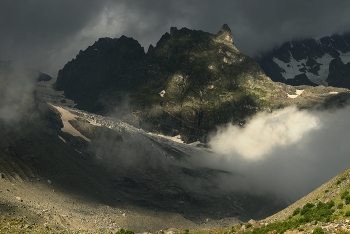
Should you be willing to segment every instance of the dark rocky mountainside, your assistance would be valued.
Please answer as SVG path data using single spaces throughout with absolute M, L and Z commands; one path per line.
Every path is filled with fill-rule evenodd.
M 229 192 L 217 185 L 221 175 L 229 175 L 229 172 L 207 168 L 197 167 L 189 162 L 191 157 L 208 153 L 202 149 L 178 143 L 153 135 L 148 134 L 118 121 L 114 122 L 110 119 L 105 120 L 102 116 L 92 115 L 91 118 L 100 122 L 107 121 L 110 128 L 97 124 L 93 125 L 89 123 L 84 112 L 73 112 L 78 116 L 69 123 L 88 137 L 89 141 L 63 131 L 61 115 L 54 107 L 44 102 L 37 97 L 27 95 L 28 107 L 19 120 L 7 121 L 0 118 L 0 219 L 4 217 L 19 218 L 30 223 L 35 219 L 36 225 L 44 223 L 66 228 L 89 230 L 94 234 L 100 229 L 117 231 L 121 226 L 140 232 L 147 230 L 160 230 L 171 226 L 184 229 L 188 228 L 209 227 L 232 223 L 236 223 L 240 220 L 263 217 L 285 207 L 285 202 L 277 199 L 271 195 L 253 195 L 239 191 Z
M 67 97 L 76 101 L 82 108 L 91 109 L 100 94 L 110 89 L 119 90 L 134 88 L 129 83 L 130 81 L 128 72 L 133 69 L 133 65 L 141 60 L 145 54 L 143 49 L 136 40 L 122 36 L 121 38 L 117 39 L 105 38 L 101 38 L 91 46 L 90 46 L 84 51 L 80 51 L 76 58 L 66 64 L 64 68 L 59 72 L 56 87 L 57 90 L 64 90 Z
M 234 46 L 230 28 L 225 24 L 217 34 L 212 34 L 197 30 L 171 28 L 169 33 L 165 33 L 154 47 L 150 46 L 147 53 L 143 54 L 143 49 L 134 39 L 123 36 L 118 39 L 101 38 L 95 44 L 82 51 L 59 72 L 56 85 L 56 90 L 64 90 L 66 96 L 76 101 L 77 107 L 97 113 L 108 114 L 114 113 L 126 121 L 150 131 L 160 132 L 169 135 L 181 135 L 186 142 L 190 142 L 198 140 L 205 141 L 206 134 L 214 129 L 218 125 L 230 122 L 235 124 L 242 123 L 249 117 L 261 110 L 278 108 L 292 104 L 297 104 L 303 107 L 322 102 L 326 97 L 323 89 L 306 92 L 297 99 L 292 99 L 287 94 L 294 95 L 297 88 L 274 82 L 266 76 L 257 63 L 249 57 L 244 55 Z M 321 97 L 315 98 L 309 97 L 316 94 Z M 345 89 L 336 92 L 347 92 Z M 326 90 L 327 94 L 332 91 Z M 307 82 L 302 84 L 311 84 Z
M 350 63 L 344 64 L 342 60 L 339 57 L 332 60 L 329 66 L 329 74 L 327 79 L 328 85 L 336 87 L 342 87 L 350 89 Z
M 285 82 L 286 84 L 294 86 L 306 85 L 311 86 L 317 86 L 317 84 L 313 83 L 308 79 L 307 75 L 303 73 L 303 74 L 296 75 L 295 78 L 291 79 L 287 79 Z
M 232 223 L 251 218 L 263 217 L 286 206 L 285 202 L 270 194 L 258 195 L 237 191 L 228 191 L 218 184 L 222 176 L 237 176 L 229 172 L 197 165 L 192 162 L 196 156 L 202 157 L 211 153 L 205 149 L 180 143 L 147 133 L 122 122 L 115 118 L 108 118 L 76 110 L 62 112 L 63 109 L 46 103 L 43 98 L 47 101 L 57 100 L 62 106 L 60 92 L 43 92 L 43 86 L 51 87 L 53 80 L 38 82 L 36 90 L 31 84 L 35 82 L 31 76 L 22 77 L 22 73 L 16 73 L 16 69 L 0 70 L 0 227 L 1 233 L 3 217 L 16 218 L 40 225 L 45 223 L 65 228 L 90 230 L 94 234 L 100 229 L 116 232 L 120 227 L 129 228 L 139 232 L 164 229 L 170 226 L 184 229 L 205 226 L 209 227 Z M 49 95 L 60 95 L 58 100 Z M 74 132 L 81 133 L 77 137 Z M 31 82 L 25 83 L 26 78 Z
M 305 39 L 295 40 L 285 43 L 279 47 L 256 58 L 256 60 L 264 71 L 272 80 L 295 85 L 300 85 L 305 84 L 305 76 L 309 79 L 308 83 L 313 82 L 311 83 L 327 85 L 326 83 L 335 78 L 329 77 L 331 68 L 330 67 L 331 61 L 337 58 L 341 59 L 345 64 L 350 62 L 350 33 L 349 32 L 342 34 L 335 34 L 331 36 L 325 36 L 318 40 L 314 39 Z M 301 74 L 304 76 L 303 80 L 299 80 Z M 328 85 L 335 85 L 331 81 Z M 337 87 L 344 87 L 348 88 L 348 86 L 336 86 Z M 337 69 L 341 69 L 344 67 L 337 67 Z

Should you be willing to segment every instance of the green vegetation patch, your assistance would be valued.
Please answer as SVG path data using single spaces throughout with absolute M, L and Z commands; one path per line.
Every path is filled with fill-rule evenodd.
M 263 227 L 256 228 L 251 231 L 246 232 L 248 233 L 255 234 L 266 234 L 267 232 L 275 230 L 278 233 L 282 233 L 288 230 L 292 230 L 296 229 L 302 225 L 312 221 L 328 222 L 332 220 L 332 216 L 335 211 L 333 208 L 335 204 L 333 200 L 329 201 L 330 202 L 324 203 L 320 202 L 316 205 L 312 203 L 307 203 L 301 208 L 297 208 L 293 213 L 293 217 L 285 221 L 281 222 L 277 222 L 271 223 Z M 319 230 L 314 233 L 320 233 Z
M 275 230 L 278 233 L 283 233 L 288 230 L 292 230 L 295 229 L 301 225 L 299 222 L 299 220 L 289 220 L 287 221 L 281 222 L 277 222 L 271 223 L 263 227 L 253 229 L 253 230 L 246 233 L 257 234 L 266 234 L 267 232 Z
M 316 227 L 312 233 L 313 234 L 324 234 L 325 233 L 323 229 L 320 227 Z
M 349 193 L 350 192 L 346 190 L 342 192 L 341 195 L 341 199 L 344 199 Z
M 129 230 L 121 229 L 117 232 L 115 233 L 118 234 L 134 234 L 134 232 Z
M 334 206 L 334 201 L 330 201 L 330 202 L 325 203 L 319 202 L 316 207 L 314 204 L 308 203 L 304 206 L 300 213 L 302 217 L 300 218 L 300 222 L 302 223 L 306 223 L 314 220 L 324 222 L 329 222 L 335 210 L 331 208 Z

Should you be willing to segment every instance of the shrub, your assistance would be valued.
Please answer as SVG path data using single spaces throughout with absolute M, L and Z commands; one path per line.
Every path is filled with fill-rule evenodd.
M 350 216 L 350 211 L 346 211 L 345 216 L 348 217 Z
M 117 233 L 116 231 L 116 234 L 134 234 L 134 232 L 129 230 L 120 229 Z
M 278 233 L 283 233 L 288 230 L 291 229 L 295 229 L 300 225 L 297 221 L 289 220 L 288 221 L 271 223 L 266 226 L 258 228 L 256 228 L 252 231 L 246 233 L 257 234 L 266 234 L 267 232 L 275 230 Z
M 340 203 L 339 205 L 338 203 L 337 209 L 342 209 L 344 205 L 342 204 L 344 203 Z
M 326 204 L 329 210 L 331 208 L 335 205 L 335 202 L 332 200 L 326 203 Z
M 345 190 L 347 191 L 342 192 L 341 195 L 341 199 L 344 199 L 349 193 L 349 191 Z
M 315 205 L 311 203 L 307 203 L 307 204 L 303 206 L 302 210 L 300 212 L 301 215 L 305 215 L 305 214 L 310 212 L 311 208 L 313 208 Z
M 316 227 L 313 231 L 312 234 L 325 234 L 324 230 L 320 227 Z
M 312 203 L 308 203 L 304 205 L 303 208 L 313 208 L 315 205 Z
M 345 203 L 348 204 L 350 203 L 350 195 L 347 195 L 345 198 Z
M 328 222 L 331 218 L 332 214 L 336 211 L 330 208 L 334 206 L 334 201 L 330 201 L 332 202 L 326 203 L 319 202 L 316 207 L 312 204 L 314 206 L 309 205 L 305 205 L 301 211 L 300 213 L 302 216 L 301 222 L 305 222 L 303 223 L 309 222 L 314 220 L 317 221 Z
M 299 207 L 294 210 L 292 215 L 294 216 L 300 213 L 301 209 Z

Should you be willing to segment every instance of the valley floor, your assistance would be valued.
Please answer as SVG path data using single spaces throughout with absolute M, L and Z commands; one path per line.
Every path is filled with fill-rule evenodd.
M 0 180 L 0 216 L 24 220 L 30 224 L 34 223 L 38 225 L 52 225 L 74 230 L 103 230 L 115 232 L 122 228 L 131 228 L 135 231 L 153 231 L 163 229 L 166 227 L 177 227 L 181 229 L 192 228 L 198 227 L 198 225 L 183 218 L 182 216 L 162 211 L 157 211 L 156 209 L 152 211 L 121 204 L 118 206 L 111 206 L 87 200 L 86 197 L 79 195 L 74 195 L 58 189 L 52 184 L 47 181 L 25 181 L 21 182 L 17 181 L 10 181 L 5 178 Z

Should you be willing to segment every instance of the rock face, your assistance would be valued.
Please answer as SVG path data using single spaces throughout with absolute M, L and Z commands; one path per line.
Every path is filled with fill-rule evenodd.
M 128 76 L 128 72 L 134 63 L 138 63 L 144 56 L 144 50 L 136 40 L 122 36 L 121 38 L 117 39 L 105 38 L 101 38 L 91 46 L 90 46 L 84 51 L 80 51 L 76 58 L 66 64 L 63 69 L 59 71 L 56 84 L 56 90 L 64 90 L 67 97 L 76 101 L 81 108 L 90 109 L 97 99 L 100 94 L 110 89 L 116 90 L 129 89 L 133 89 L 132 84 Z
M 205 141 L 206 135 L 218 125 L 230 122 L 236 124 L 244 122 L 246 118 L 261 110 L 285 106 L 294 103 L 308 95 L 301 96 L 298 100 L 288 100 L 288 94 L 294 94 L 296 90 L 286 85 L 274 82 L 266 76 L 257 63 L 249 57 L 244 55 L 234 46 L 230 28 L 225 23 L 216 35 L 197 30 L 170 28 L 170 33 L 165 33 L 157 43 L 155 47 L 150 46 L 146 55 L 137 41 L 123 36 L 118 39 L 103 38 L 98 40 L 94 45 L 79 53 L 76 58 L 65 65 L 58 75 L 56 89 L 64 91 L 67 97 L 77 102 L 79 108 L 102 114 L 114 112 L 125 121 L 149 131 L 158 132 L 169 135 L 181 135 L 184 142 Z M 302 84 L 313 84 L 307 81 Z M 314 92 L 307 92 L 313 95 Z
M 318 40 L 312 39 L 296 40 L 285 43 L 281 46 L 272 50 L 272 51 L 265 54 L 256 59 L 264 71 L 272 80 L 280 82 L 289 83 L 295 85 L 300 85 L 305 82 L 305 78 L 300 82 L 294 78 L 300 78 L 299 75 L 305 74 L 308 79 L 313 83 L 327 85 L 326 81 L 328 78 L 330 67 L 329 67 L 332 60 L 339 57 L 345 64 L 350 61 L 350 32 L 342 34 L 337 34 L 330 36 L 323 37 Z
M 336 87 L 342 87 L 349 88 L 350 90 L 350 63 L 344 64 L 342 60 L 339 57 L 332 60 L 329 66 L 329 74 L 327 79 L 328 85 Z
M 270 79 L 264 75 L 257 63 L 240 52 L 233 44 L 233 39 L 229 27 L 225 24 L 217 34 L 183 28 L 179 29 L 172 27 L 169 33 L 165 33 L 158 42 L 155 47 L 151 46 L 146 54 L 136 40 L 122 36 L 118 39 L 101 38 L 95 44 L 82 51 L 59 72 L 56 86 L 56 90 L 64 90 L 67 97 L 76 101 L 80 108 L 90 111 L 105 113 L 119 105 L 127 94 L 129 108 L 137 122 L 149 130 L 173 135 L 181 134 L 187 137 L 186 141 L 195 141 L 217 125 L 231 121 L 240 122 L 260 109 L 268 105 L 269 95 L 276 87 Z
M 52 77 L 44 73 L 40 72 L 39 73 L 39 74 L 37 78 L 38 83 L 39 82 L 44 81 L 49 81 L 53 78 Z
M 306 85 L 311 86 L 316 86 L 318 85 L 310 81 L 305 73 L 297 75 L 296 75 L 294 79 L 287 79 L 285 82 L 286 84 L 294 86 Z

